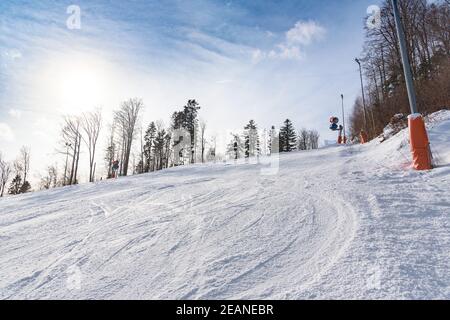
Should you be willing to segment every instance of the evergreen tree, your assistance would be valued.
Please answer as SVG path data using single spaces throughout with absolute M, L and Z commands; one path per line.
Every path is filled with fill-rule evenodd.
M 170 132 L 167 132 L 164 137 L 164 153 L 163 158 L 164 156 L 163 165 L 166 168 L 170 167 L 169 166 L 169 162 L 171 151 L 172 153 L 171 146 L 172 136 Z
M 144 170 L 146 172 L 155 171 L 154 160 L 153 146 L 156 136 L 156 131 L 157 131 L 155 123 L 152 121 L 148 127 L 145 134 L 144 139 L 145 142 L 144 147 L 144 155 L 145 159 Z
M 155 137 L 153 146 L 154 162 L 155 170 L 160 170 L 164 168 L 165 163 L 164 159 L 165 155 L 165 149 L 167 140 L 167 134 L 165 129 L 161 128 L 159 129 L 158 129 Z
M 273 153 L 273 151 L 272 149 L 274 145 L 274 141 L 276 133 L 276 131 L 275 126 L 272 126 L 269 132 L 268 143 L 267 142 L 268 147 L 268 151 L 269 155 Z
M 115 152 L 115 144 L 113 143 L 107 147 L 105 151 L 106 151 L 104 159 L 107 167 L 108 168 L 107 177 L 108 179 L 112 178 L 112 164 L 115 159 L 114 160 Z
M 231 133 L 233 137 L 229 144 L 227 146 L 227 153 L 229 157 L 236 160 L 240 158 L 243 153 L 243 144 L 240 135 Z
M 296 134 L 292 122 L 288 119 L 284 121 L 284 125 L 281 127 L 280 132 L 279 144 L 280 152 L 290 152 L 296 150 Z
M 172 129 L 183 129 L 187 130 L 189 134 L 191 139 L 190 154 L 190 159 L 191 163 L 195 163 L 195 145 L 196 141 L 195 137 L 198 126 L 198 120 L 197 118 L 200 107 L 196 100 L 188 100 L 187 104 L 181 112 L 175 112 L 172 116 Z M 179 141 L 174 141 L 174 146 L 181 142 Z
M 260 154 L 266 156 L 264 155 L 268 155 L 268 143 L 269 141 L 267 129 L 264 128 L 262 132 L 261 138 Z
M 195 163 L 195 148 L 196 138 L 195 140 L 198 118 L 197 120 L 198 110 L 201 108 L 196 100 L 189 100 L 187 104 L 184 108 L 185 120 L 185 124 L 184 128 L 189 132 L 191 139 L 191 163 Z
M 14 195 L 20 194 L 21 189 L 22 185 L 22 179 L 20 175 L 18 173 L 11 182 L 8 192 L 9 194 Z
M 244 131 L 245 157 L 247 158 L 257 156 L 259 156 L 260 152 L 260 143 L 257 126 L 254 120 L 250 120 L 248 124 L 244 127 Z
M 185 128 L 186 121 L 185 118 L 185 114 L 186 113 L 177 111 L 173 113 L 172 118 L 172 128 L 174 129 L 178 129 Z
M 31 190 L 31 186 L 29 182 L 28 181 L 24 181 L 24 182 L 20 188 L 19 193 L 26 193 L 30 191 Z

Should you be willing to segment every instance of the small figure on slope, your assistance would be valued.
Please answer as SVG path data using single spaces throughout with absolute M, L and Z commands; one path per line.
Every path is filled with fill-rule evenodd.
M 112 178 L 117 178 L 118 176 L 119 166 L 119 162 L 120 161 L 116 160 L 114 162 L 113 160 L 112 173 Z

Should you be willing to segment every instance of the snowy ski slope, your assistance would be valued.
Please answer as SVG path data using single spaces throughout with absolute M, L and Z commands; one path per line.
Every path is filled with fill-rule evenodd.
M 261 164 L 214 164 L 180 167 L 157 173 L 45 191 L 0 200 L 0 299 L 295 299 L 382 298 L 405 299 L 450 299 L 450 110 L 434 114 L 430 123 L 430 136 L 438 167 L 430 172 L 415 172 L 407 168 L 410 156 L 405 130 L 381 144 L 377 140 L 363 146 L 330 147 L 314 151 L 281 155 L 279 174 L 272 176 L 261 175 Z

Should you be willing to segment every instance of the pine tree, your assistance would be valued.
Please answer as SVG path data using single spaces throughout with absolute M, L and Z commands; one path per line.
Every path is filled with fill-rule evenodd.
M 260 150 L 261 155 L 268 155 L 268 143 L 269 141 L 267 129 L 264 128 L 262 133 L 261 146 Z
M 276 137 L 276 131 L 275 126 L 272 126 L 269 132 L 268 142 L 267 143 L 268 147 L 268 151 L 269 155 L 273 153 L 273 151 L 272 149 L 274 145 L 274 140 Z
M 185 120 L 185 124 L 184 128 L 189 132 L 191 139 L 191 163 L 195 163 L 195 148 L 196 138 L 195 140 L 198 118 L 197 120 L 198 110 L 201 108 L 196 100 L 189 100 L 187 104 L 184 108 Z
M 157 131 L 154 142 L 153 147 L 154 160 L 155 170 L 160 170 L 164 168 L 165 162 L 165 152 L 167 140 L 167 134 L 165 128 L 161 128 L 157 130 Z
M 115 159 L 114 160 L 115 152 L 115 144 L 113 143 L 107 147 L 106 150 L 104 159 L 107 167 L 108 168 L 107 177 L 108 179 L 112 178 L 112 164 Z
M 14 195 L 20 194 L 21 189 L 22 185 L 22 179 L 20 175 L 18 173 L 11 182 L 8 192 L 9 194 Z
M 144 139 L 145 142 L 144 147 L 144 154 L 145 158 L 144 171 L 147 172 L 153 171 L 155 170 L 154 159 L 153 146 L 156 136 L 156 131 L 157 131 L 155 123 L 152 121 L 148 127 L 145 134 Z
M 227 146 L 227 153 L 229 157 L 236 160 L 240 158 L 243 153 L 243 144 L 240 135 L 231 133 L 233 137 L 229 144 Z
M 260 154 L 260 143 L 257 126 L 254 120 L 250 120 L 248 124 L 244 127 L 245 155 L 246 158 L 252 157 L 261 155 Z
M 292 122 L 288 119 L 284 121 L 284 126 L 281 127 L 280 131 L 280 135 L 279 144 L 280 152 L 290 152 L 296 150 L 296 134 Z
M 29 192 L 31 190 L 31 186 L 29 182 L 28 181 L 24 181 L 24 182 L 20 188 L 19 193 L 21 193 L 21 194 Z
M 169 166 L 169 160 L 171 152 L 172 152 L 171 147 L 172 136 L 170 132 L 167 132 L 164 137 L 164 159 L 163 164 L 165 168 L 168 168 Z
M 195 145 L 196 141 L 195 137 L 198 126 L 198 120 L 197 118 L 200 107 L 196 100 L 188 100 L 187 106 L 184 106 L 183 111 L 178 112 L 174 112 L 172 116 L 172 128 L 176 130 L 177 129 L 185 129 L 189 134 L 191 139 L 190 152 L 190 162 L 193 163 L 195 162 Z M 174 146 L 181 142 L 179 141 L 174 141 Z

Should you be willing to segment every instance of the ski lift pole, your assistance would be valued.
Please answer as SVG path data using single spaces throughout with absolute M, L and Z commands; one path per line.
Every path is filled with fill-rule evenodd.
M 364 88 L 362 70 L 361 61 L 357 58 L 355 58 L 355 62 L 359 65 L 360 80 L 363 104 L 363 113 L 364 129 L 367 133 L 367 117 L 366 104 Z
M 410 63 L 407 50 L 404 29 L 400 17 L 400 13 L 398 5 L 398 0 L 391 0 L 392 2 L 394 16 L 397 33 L 399 41 L 400 50 L 408 96 L 411 111 L 411 115 L 408 117 L 410 137 L 411 150 L 413 157 L 413 167 L 417 170 L 427 170 L 431 169 L 431 154 L 428 137 L 424 122 L 421 114 L 418 112 L 416 96 Z
M 345 95 L 341 94 L 342 104 L 342 109 L 343 125 L 343 143 L 346 144 L 347 142 L 346 132 L 345 117 L 344 100 L 344 96 Z
M 418 114 L 416 99 L 416 95 L 414 87 L 408 53 L 407 52 L 405 36 L 402 23 L 400 17 L 400 13 L 398 7 L 398 0 L 392 0 L 395 21 L 398 38 L 399 40 L 400 50 L 403 67 L 408 96 L 411 110 L 411 114 Z
M 367 131 L 368 131 L 367 126 L 367 118 L 366 105 L 364 89 L 362 72 L 361 61 L 357 58 L 355 58 L 355 62 L 357 63 L 359 67 L 360 79 L 362 95 L 363 105 L 363 129 L 361 129 L 360 134 L 360 140 L 362 144 L 364 144 L 368 142 L 368 138 Z

